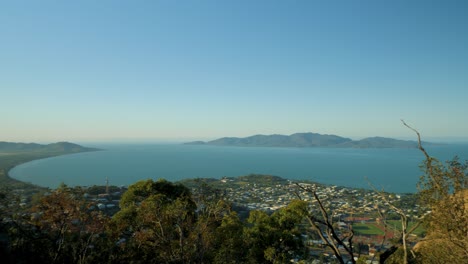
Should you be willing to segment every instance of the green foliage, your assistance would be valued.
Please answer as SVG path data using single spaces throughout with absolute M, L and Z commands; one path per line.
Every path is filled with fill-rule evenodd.
M 216 228 L 215 243 L 217 246 L 216 252 L 214 254 L 213 263 L 217 263 L 221 264 L 228 263 L 243 263 L 246 258 L 246 252 L 244 243 L 244 239 L 243 230 L 245 227 L 235 212 L 231 212 L 223 217 L 222 222 L 220 226 Z
M 226 231 L 230 228 L 229 223 L 236 220 L 234 216 L 225 219 L 223 215 L 229 215 L 229 206 L 216 193 L 205 186 L 200 186 L 197 192 L 196 203 L 189 190 L 181 184 L 174 184 L 164 180 L 153 181 L 148 180 L 138 182 L 131 186 L 121 199 L 121 206 L 122 210 L 113 217 L 111 225 L 111 231 L 116 238 L 125 238 L 126 242 L 118 247 L 119 262 L 126 262 L 137 259 L 143 263 L 197 263 L 212 262 L 214 258 L 220 259 L 222 255 L 216 254 L 215 249 L 220 248 L 228 252 L 229 241 L 219 241 L 215 236 L 219 227 L 225 222 L 223 227 Z M 239 243 L 232 238 L 231 243 Z
M 367 258 L 363 256 L 362 256 L 360 257 L 359 257 L 356 263 L 357 264 L 367 264 Z
M 394 253 L 392 254 L 387 258 L 386 259 L 384 263 L 387 264 L 400 264 L 402 263 L 402 259 L 404 259 L 404 251 L 402 247 L 398 247 Z M 407 255 L 408 258 L 407 263 L 409 264 L 413 264 L 418 263 L 416 257 L 415 259 L 408 248 L 406 256 Z M 446 263 L 444 262 L 437 262 L 440 263 Z
M 417 249 L 420 259 L 424 259 L 425 263 L 434 263 L 435 259 L 448 263 L 460 263 L 468 258 L 468 211 L 467 207 L 468 203 L 468 169 L 467 162 L 461 163 L 457 157 L 445 164 L 445 165 L 434 158 L 428 157 L 422 167 L 424 174 L 421 178 L 419 185 L 421 199 L 422 203 L 431 208 L 431 213 L 425 217 L 427 234 L 426 239 L 431 242 L 423 242 L 418 245 Z
M 303 201 L 296 200 L 291 202 L 288 206 L 278 210 L 270 216 L 261 211 L 252 211 L 247 221 L 248 225 L 244 230 L 244 232 L 249 250 L 247 258 L 258 263 L 283 263 L 288 261 L 297 257 L 305 258 L 307 255 L 300 231 L 298 227 L 306 215 L 307 203 Z
M 96 258 L 99 253 L 98 246 L 104 238 L 101 233 L 105 226 L 108 218 L 97 211 L 90 210 L 94 204 L 83 199 L 81 190 L 78 188 L 72 189 L 65 186 L 56 190 L 41 197 L 38 202 L 30 211 L 24 212 L 13 218 L 14 222 L 13 221 L 8 230 L 8 237 L 10 241 L 9 255 L 14 256 L 15 262 L 22 263 L 84 263 Z
M 155 182 L 152 180 L 146 180 L 140 181 L 130 186 L 129 187 L 122 197 L 120 203 L 120 207 L 123 209 L 127 207 L 132 205 L 141 203 L 145 199 L 152 195 L 157 193 L 162 194 L 164 199 L 168 202 L 182 197 L 189 198 L 191 194 L 189 190 L 185 186 L 181 184 L 174 184 L 163 179 L 161 179 Z

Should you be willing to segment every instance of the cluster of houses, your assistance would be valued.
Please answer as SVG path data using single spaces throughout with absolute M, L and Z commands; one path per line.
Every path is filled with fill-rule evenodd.
M 99 188 L 99 186 L 94 186 L 87 189 L 88 192 L 84 193 L 84 196 L 87 200 L 94 201 L 96 208 L 92 207 L 91 209 L 95 209 L 100 210 L 109 215 L 112 215 L 119 211 L 119 206 L 120 200 L 123 194 L 128 188 L 124 186 L 118 187 L 112 186 L 112 188 L 109 186 L 108 179 L 106 179 L 106 184 L 105 189 Z M 98 190 L 93 190 L 94 187 Z
M 258 183 L 250 183 L 236 184 L 236 178 L 224 178 L 219 180 L 226 185 L 225 192 L 228 199 L 238 205 L 244 206 L 250 210 L 261 210 L 271 212 L 288 205 L 294 199 L 300 198 L 305 201 L 310 201 L 312 204 L 317 202 L 315 198 L 310 190 L 315 190 L 317 196 L 325 207 L 334 212 L 334 216 L 338 217 L 343 216 L 342 220 L 354 222 L 371 221 L 376 219 L 368 216 L 376 212 L 377 208 L 391 212 L 388 205 L 397 203 L 401 199 L 402 195 L 376 192 L 371 190 L 347 188 L 333 185 L 327 186 L 310 183 L 294 183 L 288 180 L 281 182 L 275 182 L 274 184 L 265 186 Z M 423 214 L 422 209 L 417 204 L 415 209 L 410 204 L 408 208 L 402 208 L 407 212 L 409 217 L 417 217 Z

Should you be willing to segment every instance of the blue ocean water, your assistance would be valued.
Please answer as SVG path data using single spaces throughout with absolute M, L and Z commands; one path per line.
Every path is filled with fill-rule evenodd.
M 254 173 L 275 175 L 294 180 L 309 180 L 327 184 L 364 188 L 369 188 L 369 182 L 379 189 L 398 193 L 416 192 L 416 185 L 422 173 L 419 167 L 425 156 L 417 149 L 349 149 L 327 148 L 277 148 L 231 147 L 170 144 L 108 144 L 92 146 L 105 149 L 104 151 L 81 153 L 37 160 L 20 165 L 10 171 L 10 176 L 19 180 L 53 188 L 62 183 L 73 186 L 104 185 L 107 176 L 111 185 L 129 185 L 139 180 L 164 178 L 170 181 L 176 181 L 188 178 L 220 178 L 224 176 L 239 176 Z M 457 154 L 463 160 L 468 158 L 468 145 L 444 145 L 427 148 L 429 154 L 443 161 L 451 159 Z

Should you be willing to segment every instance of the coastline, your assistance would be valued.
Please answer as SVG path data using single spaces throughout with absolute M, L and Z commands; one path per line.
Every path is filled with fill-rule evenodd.
M 81 155 L 71 159 L 56 159 L 23 167 L 17 171 L 11 171 L 10 175 L 20 180 L 53 188 L 64 182 L 70 186 L 85 186 L 102 184 L 106 176 L 111 176 L 111 182 L 116 185 L 129 185 L 139 180 L 151 178 L 163 178 L 174 182 L 180 180 L 200 177 L 205 178 L 220 178 L 224 176 L 233 177 L 251 174 L 258 174 L 277 175 L 287 179 L 296 180 L 308 180 L 326 184 L 330 184 L 355 188 L 369 188 L 365 178 L 369 177 L 375 185 L 381 187 L 390 192 L 405 193 L 412 193 L 416 191 L 416 180 L 408 186 L 402 188 L 395 181 L 401 181 L 402 176 L 394 179 L 394 175 L 415 175 L 419 176 L 418 161 L 414 162 L 419 153 L 415 151 L 389 149 L 375 150 L 350 150 L 344 151 L 326 148 L 302 149 L 240 148 L 231 147 L 195 148 L 179 145 L 152 145 L 143 148 L 139 147 L 111 148 L 104 154 Z M 400 157 L 396 160 L 398 167 L 388 160 L 396 157 L 405 156 L 404 163 Z M 37 179 L 34 175 L 41 175 Z
M 125 145 L 121 147 L 109 147 L 105 153 L 99 154 L 101 152 L 78 155 L 71 158 L 60 158 L 23 166 L 16 170 L 12 169 L 26 162 L 59 155 L 57 153 L 26 158 L 18 161 L 14 167 L 9 167 L 8 175 L 12 180 L 35 184 L 54 189 L 63 181 L 70 186 L 86 186 L 102 184 L 106 176 L 111 176 L 111 184 L 127 186 L 139 180 L 151 178 L 164 178 L 173 182 L 180 180 L 200 177 L 205 178 L 220 178 L 224 176 L 233 177 L 251 174 L 261 174 L 276 175 L 293 180 L 309 180 L 321 183 L 347 187 L 371 189 L 367 182 L 371 181 L 377 188 L 396 193 L 417 193 L 416 185 L 421 175 L 419 165 L 424 158 L 418 150 L 396 149 L 355 149 L 341 150 L 326 148 L 301 149 L 291 148 L 252 148 L 222 147 L 197 148 L 180 145 Z M 443 161 L 448 160 L 457 152 L 462 160 L 468 158 L 468 149 L 465 145 L 461 146 L 448 146 L 428 148 L 429 153 Z M 0 156 L 0 162 L 7 156 Z
M 39 160 L 61 156 L 82 153 L 87 152 L 102 151 L 102 149 L 89 148 L 84 150 L 69 152 L 70 151 L 48 152 L 23 152 L 17 153 L 13 152 L 7 153 L 0 157 L 0 188 L 23 189 L 46 189 L 49 187 L 45 187 L 31 183 L 19 180 L 15 178 L 10 175 L 11 170 L 20 165 L 37 160 Z

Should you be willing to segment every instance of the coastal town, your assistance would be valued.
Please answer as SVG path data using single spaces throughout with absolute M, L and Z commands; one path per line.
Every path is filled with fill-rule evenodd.
M 347 232 L 352 228 L 354 232 L 354 243 L 358 246 L 359 256 L 370 263 L 378 263 L 375 259 L 376 255 L 391 247 L 391 240 L 399 235 L 399 215 L 391 209 L 391 204 L 404 211 L 411 224 L 429 212 L 426 208 L 420 207 L 414 194 L 404 194 L 388 193 L 375 190 L 361 189 L 303 181 L 294 181 L 276 176 L 251 174 L 237 177 L 223 177 L 219 179 L 187 179 L 179 182 L 190 189 L 195 198 L 203 185 L 221 194 L 222 198 L 231 203 L 233 210 L 237 212 L 241 219 L 246 219 L 251 211 L 258 210 L 271 214 L 298 199 L 308 202 L 312 212 L 317 210 L 317 205 L 319 201 L 329 213 L 338 233 Z M 106 186 L 96 186 L 80 187 L 83 193 L 83 197 L 94 204 L 90 209 L 102 212 L 110 216 L 116 214 L 120 209 L 119 204 L 123 194 L 128 190 L 128 186 L 112 186 L 106 178 Z M 304 229 L 304 241 L 309 245 L 311 254 L 323 261 L 315 263 L 326 263 L 333 260 L 333 255 L 322 240 L 312 233 Z M 35 199 L 16 189 L 20 202 L 19 207 L 28 207 Z M 415 244 L 419 241 L 424 233 L 423 229 L 418 227 L 410 235 L 409 242 Z M 384 220 L 388 224 L 384 226 Z
M 313 194 L 314 191 L 321 204 L 331 213 L 331 220 L 335 222 L 338 233 L 347 232 L 352 228 L 355 235 L 354 241 L 358 246 L 358 253 L 366 263 L 378 263 L 375 257 L 377 253 L 380 253 L 391 247 L 391 239 L 396 238 L 401 230 L 400 216 L 391 208 L 391 204 L 404 211 L 411 227 L 419 221 L 422 217 L 430 212 L 427 208 L 421 207 L 417 202 L 416 194 L 399 194 L 367 189 L 359 189 L 333 185 L 326 185 L 312 182 L 287 180 L 277 176 L 252 174 L 238 177 L 224 177 L 220 179 L 205 179 L 201 181 L 224 191 L 227 200 L 232 202 L 238 213 L 243 217 L 248 217 L 249 212 L 253 210 L 259 210 L 271 213 L 290 204 L 294 200 L 299 199 L 309 202 L 311 210 L 316 209 L 318 201 Z M 326 243 L 306 230 L 303 235 L 311 249 L 311 254 L 326 260 L 331 254 L 324 250 Z M 408 241 L 414 245 L 420 240 L 425 231 L 421 226 L 413 230 Z M 197 190 L 194 186 L 194 181 L 200 183 L 200 179 L 183 181 L 183 183 L 192 186 L 192 190 L 195 194 Z M 326 261 L 317 263 L 326 263 Z
M 248 218 L 251 211 L 257 210 L 265 212 L 270 215 L 279 210 L 289 205 L 293 200 L 300 199 L 309 203 L 311 211 L 316 213 L 318 200 L 329 211 L 331 218 L 339 234 L 347 232 L 352 228 L 355 234 L 354 243 L 359 244 L 359 254 L 366 257 L 369 261 L 374 259 L 376 254 L 384 251 L 392 245 L 391 239 L 398 236 L 399 230 L 399 216 L 391 209 L 390 204 L 394 205 L 403 210 L 410 221 L 414 222 L 429 211 L 425 208 L 420 207 L 414 194 L 396 194 L 367 189 L 361 189 L 332 185 L 326 185 L 314 182 L 285 179 L 278 176 L 250 174 L 245 176 L 204 179 L 200 178 L 183 180 L 179 182 L 189 188 L 195 198 L 200 190 L 207 186 L 220 194 L 222 198 L 231 204 L 233 210 L 244 220 Z M 3 224 L 7 226 L 11 220 L 8 215 L 15 210 L 19 212 L 32 206 L 42 197 L 46 196 L 54 190 L 23 183 L 7 177 L 8 170 L 17 164 L 28 160 L 41 157 L 54 156 L 60 153 L 53 151 L 44 151 L 34 155 L 28 154 L 5 156 L 2 160 L 0 173 L 5 186 L 10 186 L 3 194 L 2 203 L 0 211 L 4 212 Z M 100 186 L 92 186 L 70 187 L 63 185 L 58 188 L 69 188 L 77 190 L 92 206 L 88 209 L 111 216 L 120 211 L 120 202 L 123 194 L 127 191 L 129 186 L 113 186 L 111 177 L 102 180 L 107 184 Z M 326 259 L 333 260 L 333 255 L 320 239 L 305 228 L 303 232 L 303 238 L 311 250 L 311 254 L 324 261 L 316 263 L 326 263 Z M 410 240 L 415 242 L 422 237 L 424 230 L 418 227 L 412 235 Z M 60 147 L 68 148 L 76 146 L 60 142 Z M 35 213 L 28 218 L 35 218 Z
M 398 236 L 401 229 L 400 216 L 392 209 L 391 204 L 404 211 L 410 226 L 416 222 L 430 211 L 419 205 L 416 195 L 408 193 L 404 194 L 390 193 L 369 189 L 362 189 L 333 185 L 327 185 L 309 181 L 285 179 L 278 176 L 252 174 L 244 176 L 233 177 L 185 179 L 179 182 L 192 190 L 192 194 L 196 196 L 201 186 L 205 185 L 218 191 L 226 201 L 232 205 L 232 209 L 244 220 L 248 218 L 251 211 L 258 210 L 271 214 L 280 209 L 285 207 L 294 200 L 300 199 L 309 203 L 311 211 L 318 214 L 317 207 L 318 199 L 329 212 L 332 221 L 340 232 L 345 232 L 352 228 L 355 236 L 354 241 L 366 245 L 364 252 L 371 258 L 373 253 L 391 246 L 391 239 Z M 69 143 L 60 143 L 55 145 L 46 146 L 47 150 L 37 154 L 19 154 L 5 156 L 1 161 L 0 177 L 6 185 L 10 186 L 7 194 L 16 197 L 5 205 L 10 208 L 28 208 L 43 194 L 47 194 L 49 190 L 17 181 L 7 177 L 8 170 L 17 164 L 34 158 L 53 156 L 60 154 L 52 150 L 58 146 L 63 149 L 77 151 L 89 151 Z M 127 190 L 129 186 L 113 186 L 111 177 L 103 179 L 106 184 L 102 186 L 80 186 L 84 198 L 93 204 L 90 209 L 103 212 L 110 217 L 120 211 L 120 201 L 122 196 Z M 304 231 L 305 239 L 317 255 L 329 254 L 329 252 L 322 252 L 317 249 L 323 247 L 323 241 Z M 409 242 L 416 243 L 425 233 L 424 228 L 418 227 L 410 236 Z M 7 216 L 3 221 L 9 221 Z
M 220 179 L 205 179 L 205 182 L 219 189 L 224 191 L 227 199 L 235 204 L 248 210 L 260 210 L 268 212 L 272 212 L 287 205 L 294 199 L 299 199 L 313 203 L 317 202 L 310 190 L 314 190 L 325 207 L 332 211 L 336 217 L 349 217 L 345 219 L 351 219 L 353 215 L 357 217 L 375 215 L 377 206 L 391 217 L 395 216 L 391 210 L 384 210 L 389 204 L 393 204 L 407 212 L 407 217 L 415 219 L 422 216 L 427 213 L 427 209 L 419 207 L 415 194 L 398 194 L 366 189 L 361 189 L 332 185 L 327 185 L 305 181 L 296 181 L 284 179 L 277 176 L 252 174 L 251 175 L 236 177 L 224 177 Z M 193 186 L 193 180 L 186 180 L 181 182 L 192 187 L 195 192 L 197 190 Z
M 226 200 L 230 202 L 240 216 L 246 218 L 251 210 L 259 210 L 271 213 L 288 205 L 291 201 L 298 199 L 310 202 L 311 206 L 317 203 L 312 191 L 316 193 L 324 207 L 332 213 L 332 217 L 337 219 L 338 223 L 352 222 L 361 223 L 376 223 L 380 221 L 379 210 L 386 215 L 387 220 L 399 220 L 398 215 L 388 206 L 391 204 L 405 211 L 408 219 L 416 221 L 431 211 L 420 206 L 415 195 L 408 193 L 404 194 L 388 193 L 375 190 L 354 188 L 341 186 L 323 184 L 305 181 L 294 181 L 277 176 L 252 174 L 238 177 L 223 177 L 219 179 L 187 179 L 179 182 L 192 189 L 193 194 L 196 195 L 198 190 L 197 186 L 203 183 L 221 192 Z M 127 186 L 110 186 L 107 178 L 107 186 L 93 186 L 83 187 L 84 198 L 95 203 L 94 209 L 102 211 L 111 216 L 119 211 L 120 198 L 128 188 Z M 21 190 L 13 191 L 19 198 L 19 206 L 28 207 L 32 199 L 30 195 Z
M 318 202 L 312 193 L 315 192 L 321 203 L 330 213 L 339 233 L 349 231 L 350 226 L 354 229 L 355 236 L 354 243 L 359 244 L 360 255 L 368 260 L 373 259 L 376 253 L 381 252 L 391 246 L 391 239 L 399 235 L 399 215 L 391 209 L 390 204 L 396 206 L 405 212 L 410 222 L 410 225 L 429 212 L 426 208 L 420 207 L 414 194 L 403 194 L 387 193 L 374 190 L 353 188 L 302 181 L 295 181 L 269 175 L 248 175 L 236 177 L 225 177 L 218 179 L 188 179 L 180 182 L 191 189 L 195 197 L 199 191 L 201 185 L 209 186 L 221 193 L 226 200 L 232 203 L 233 208 L 241 218 L 247 218 L 251 210 L 260 210 L 270 214 L 286 206 L 294 200 L 299 199 L 310 202 L 311 211 Z M 119 211 L 120 196 L 128 189 L 124 186 L 119 187 L 113 186 L 93 186 L 86 189 L 85 197 L 96 203 L 96 210 L 101 210 L 107 214 L 112 215 Z M 321 257 L 325 257 L 331 254 L 325 250 L 325 243 L 315 236 L 309 236 L 306 231 L 304 237 L 311 248 L 311 253 Z M 419 241 L 424 230 L 418 227 L 410 235 L 409 241 L 414 244 Z M 382 217 L 391 224 L 385 228 Z

